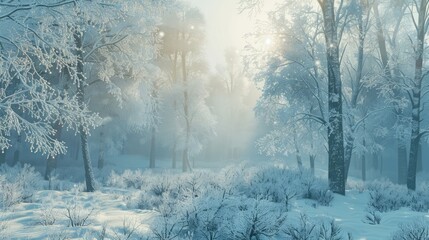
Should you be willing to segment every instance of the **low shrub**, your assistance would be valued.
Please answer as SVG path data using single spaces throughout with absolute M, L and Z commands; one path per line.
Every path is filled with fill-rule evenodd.
M 0 206 L 3 208 L 7 208 L 11 207 L 16 204 L 23 202 L 31 202 L 34 191 L 42 189 L 42 184 L 43 180 L 40 174 L 34 170 L 34 168 L 27 164 L 22 167 L 18 165 L 14 167 L 9 167 L 5 164 L 0 167 Z
M 416 219 L 412 221 L 404 224 L 400 224 L 399 226 L 399 230 L 393 235 L 392 240 L 425 240 L 429 239 L 429 221 L 426 219 Z
M 410 198 L 406 186 L 396 185 L 389 181 L 385 180 L 374 181 L 368 184 L 367 187 L 370 196 L 368 204 L 368 208 L 374 209 L 380 212 L 386 212 L 396 210 L 400 209 L 398 208 L 409 206 Z

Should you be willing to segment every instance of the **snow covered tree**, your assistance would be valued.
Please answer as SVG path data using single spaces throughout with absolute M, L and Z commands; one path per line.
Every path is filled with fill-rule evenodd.
M 415 190 L 416 186 L 417 161 L 418 157 L 418 150 L 422 136 L 428 132 L 422 131 L 420 125 L 422 120 L 421 116 L 422 108 L 422 90 L 425 85 L 423 81 L 425 77 L 429 72 L 425 72 L 424 67 L 424 61 L 425 57 L 424 54 L 426 38 L 429 22 L 429 0 L 422 0 L 420 1 L 414 1 L 411 7 L 411 14 L 416 33 L 416 38 L 414 43 L 413 41 L 413 46 L 415 57 L 415 68 L 414 79 L 411 86 L 410 98 L 412 110 L 411 113 L 411 135 L 409 159 L 408 166 L 407 185 L 408 189 Z
M 310 167 L 314 172 L 315 161 L 317 153 L 323 153 L 326 143 L 324 139 L 327 122 L 327 78 L 324 70 L 322 35 L 322 18 L 311 5 L 304 3 L 296 3 L 300 11 L 296 11 L 285 6 L 270 13 L 269 22 L 261 25 L 259 30 L 252 34 L 252 43 L 247 46 L 245 59 L 247 68 L 257 70 L 251 73 L 256 81 L 263 83 L 263 93 L 256 108 L 258 115 L 262 117 L 271 130 L 267 135 L 258 141 L 258 145 L 263 153 L 270 155 L 295 153 L 298 167 L 302 166 L 302 153 L 309 153 Z
M 43 4 L 32 1 L 21 1 L 20 3 L 10 2 L 4 2 L 0 3 L 2 10 L 0 21 L 1 34 L 0 39 L 0 50 L 1 58 L 0 62 L 1 88 L 0 98 L 1 102 L 1 113 L 0 146 L 3 151 L 10 147 L 10 137 L 12 132 L 16 132 L 20 135 L 24 136 L 26 141 L 30 144 L 30 151 L 41 152 L 51 157 L 65 152 L 66 148 L 63 142 L 59 141 L 55 135 L 58 131 L 52 126 L 57 125 L 80 130 L 87 133 L 93 127 L 97 125 L 98 117 L 88 111 L 86 104 L 79 104 L 78 98 L 64 90 L 56 88 L 50 81 L 56 73 L 64 71 L 72 73 L 76 68 L 73 50 L 69 45 L 69 41 L 59 37 L 58 32 L 48 27 L 49 18 L 57 9 L 71 4 L 71 1 L 47 1 Z
M 201 57 L 200 51 L 204 36 L 203 32 L 204 22 L 201 13 L 196 9 L 189 8 L 186 6 L 181 6 L 181 11 L 166 13 L 163 24 L 160 27 L 163 37 L 163 44 L 161 52 L 164 59 L 161 68 L 169 74 L 171 91 L 169 99 L 171 106 L 173 115 L 167 118 L 173 121 L 170 126 L 173 126 L 172 132 L 175 136 L 173 142 L 173 166 L 175 166 L 177 150 L 182 150 L 182 170 L 185 171 L 192 169 L 190 157 L 201 151 L 203 138 L 211 134 L 214 122 L 213 117 L 205 102 L 207 95 L 205 88 L 205 64 Z
M 22 87 L 15 83 L 4 82 L 3 87 L 7 101 L 17 101 L 24 106 L 17 105 L 20 111 L 18 115 L 16 108 L 8 107 L 5 111 L 6 118 L 13 118 L 15 122 L 22 122 L 20 127 L 3 125 L 2 135 L 10 135 L 11 127 L 18 131 L 30 131 L 34 137 L 26 137 L 36 151 L 50 152 L 54 155 L 65 151 L 63 145 L 53 139 L 55 131 L 51 125 L 58 121 L 62 124 L 69 123 L 79 131 L 84 161 L 87 191 L 94 191 L 94 183 L 88 143 L 89 128 L 99 123 L 97 116 L 90 115 L 87 106 L 89 86 L 104 83 L 107 92 L 114 96 L 121 105 L 121 89 L 115 81 L 126 79 L 133 81 L 143 81 L 146 72 L 145 64 L 156 56 L 156 47 L 153 34 L 157 24 L 155 13 L 160 3 L 133 1 L 124 2 L 120 1 L 62 1 L 58 0 L 40 4 L 29 1 L 21 4 L 3 3 L 7 13 L 0 19 L 17 26 L 15 31 L 5 31 L 4 43 L 9 46 L 3 50 L 4 59 L 10 59 L 2 63 L 4 79 L 23 78 Z M 69 90 L 60 89 L 55 91 L 39 72 L 65 72 L 68 76 Z M 28 96 L 36 99 L 34 104 L 24 101 Z M 16 43 L 9 39 L 17 36 L 23 36 Z M 24 121 L 24 116 L 32 119 L 35 123 Z M 8 146 L 6 140 L 2 138 L 3 149 Z M 34 113 L 30 111 L 38 107 L 43 110 Z M 31 16 L 19 13 L 29 10 Z M 38 98 L 44 101 L 43 104 L 38 102 Z M 37 81 L 37 85 L 29 81 Z M 40 62 L 38 67 L 33 66 Z
M 372 4 L 373 13 L 375 24 L 375 34 L 379 55 L 379 60 L 381 64 L 380 69 L 379 77 L 375 79 L 368 85 L 381 93 L 384 103 L 392 107 L 395 118 L 394 124 L 392 125 L 393 133 L 397 143 L 397 175 L 399 184 L 406 184 L 407 168 L 407 143 L 408 136 L 407 129 L 409 128 L 408 113 L 408 109 L 409 102 L 407 98 L 406 89 L 402 72 L 406 70 L 400 62 L 404 57 L 405 49 L 400 45 L 406 45 L 402 37 L 401 27 L 404 23 L 405 11 L 407 7 L 404 1 L 399 1 L 392 5 L 390 2 L 388 6 L 379 1 L 374 1 Z M 388 30 L 393 28 L 393 32 Z M 386 11 L 387 7 L 390 11 Z
M 318 0 L 323 14 L 324 30 L 327 62 L 328 82 L 328 145 L 329 169 L 328 175 L 331 191 L 344 195 L 345 193 L 345 179 L 346 181 L 344 154 L 344 143 L 342 97 L 342 84 L 340 68 L 340 56 L 339 47 L 341 36 L 339 38 L 339 15 L 336 13 L 341 12 L 335 9 L 335 0 Z
M 253 109 L 257 99 L 256 86 L 246 77 L 239 50 L 234 48 L 226 48 L 224 56 L 224 63 L 217 65 L 215 73 L 210 77 L 207 88 L 210 96 L 207 100 L 208 105 L 216 117 L 216 135 L 211 139 L 205 152 L 209 156 L 215 156 L 218 158 L 224 158 L 228 160 L 237 160 L 243 158 L 249 147 L 253 145 L 253 140 L 255 132 L 255 119 Z

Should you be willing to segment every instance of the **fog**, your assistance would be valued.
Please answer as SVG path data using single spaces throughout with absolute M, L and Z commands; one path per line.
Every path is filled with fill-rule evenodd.
M 328 239 L 429 239 L 429 152 L 428 148 L 429 56 L 428 52 L 429 0 L 398 1 L 340 0 L 90 0 L 28 0 L 0 1 L 0 239 L 105 239 L 206 240 Z
M 83 157 L 80 130 L 71 124 L 51 125 L 58 136 L 50 134 L 53 144 L 41 141 L 32 138 L 31 126 L 16 126 L 7 131 L 3 160 L 11 165 L 18 163 L 31 163 L 43 173 L 51 168 L 66 172 L 69 167 L 80 169 L 83 158 L 91 159 L 94 167 L 113 169 L 121 162 L 127 162 L 135 168 L 176 169 L 220 168 L 232 163 L 249 162 L 253 164 L 278 163 L 294 168 L 315 168 L 325 175 L 331 158 L 328 135 L 330 120 L 328 75 L 323 32 L 323 20 L 318 4 L 302 2 L 291 7 L 281 1 L 231 1 L 189 0 L 184 2 L 175 2 L 169 7 L 158 5 L 150 6 L 154 14 L 144 18 L 133 16 L 134 12 L 128 10 L 126 21 L 136 25 L 138 30 L 118 25 L 118 30 L 111 26 L 111 35 L 96 35 L 95 26 L 110 25 L 103 19 L 84 30 L 83 47 L 94 56 L 89 55 L 84 58 L 85 95 L 81 106 L 99 119 L 88 121 L 88 153 Z M 411 27 L 413 22 L 406 13 L 418 14 L 416 9 L 408 10 L 400 4 L 394 6 L 395 11 L 389 12 L 390 3 L 379 3 L 377 12 L 370 7 L 351 2 L 336 11 L 349 17 L 348 21 L 339 20 L 343 27 L 339 32 L 340 72 L 342 78 L 343 150 L 351 177 L 368 179 L 387 178 L 395 182 L 406 175 L 410 151 L 418 158 L 417 169 L 424 172 L 428 168 L 425 108 L 427 98 L 425 80 L 418 86 L 423 93 L 419 98 L 421 115 L 415 116 L 409 93 L 418 92 L 413 78 L 412 45 L 407 39 L 415 34 Z M 77 93 L 67 81 L 67 73 L 75 70 L 57 62 L 55 70 L 49 70 L 49 65 L 40 67 L 41 71 L 50 71 L 50 75 L 42 76 L 48 83 L 72 96 Z M 411 126 L 417 117 L 420 124 L 418 148 L 413 148 Z M 99 45 L 97 41 L 116 45 L 118 51 Z M 14 86 L 5 82 L 5 89 L 13 96 Z M 22 30 L 4 31 L 6 39 Z M 21 51 L 31 40 L 16 47 Z M 119 41 L 122 31 L 126 31 L 124 41 Z M 39 58 L 43 60 L 48 56 L 41 52 Z M 83 178 L 82 172 L 76 174 L 76 179 Z M 42 122 L 42 115 L 32 118 Z M 56 159 L 49 168 L 49 160 Z M 54 149 L 57 144 L 65 149 Z M 61 44 L 55 40 L 50 45 Z M 25 109 L 22 114 L 32 114 Z M 397 15 L 401 18 L 391 22 Z M 365 38 L 355 39 L 360 34 Z

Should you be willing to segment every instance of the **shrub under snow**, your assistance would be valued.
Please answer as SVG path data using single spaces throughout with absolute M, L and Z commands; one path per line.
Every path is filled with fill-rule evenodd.
M 18 166 L 13 167 L 9 167 L 5 165 L 0 166 L 0 207 L 4 208 L 8 208 L 16 204 L 23 202 L 31 202 L 34 191 L 42 189 L 42 184 L 43 180 L 40 174 L 34 170 L 34 168 L 27 164 L 22 167 Z
M 368 208 L 376 210 L 380 212 L 386 212 L 396 210 L 400 209 L 398 208 L 409 206 L 410 199 L 406 186 L 396 185 L 389 181 L 385 180 L 380 180 L 378 181 L 374 181 L 368 184 L 367 187 L 369 192 L 370 198 L 368 204 Z
M 412 221 L 411 222 L 399 225 L 399 230 L 393 235 L 392 240 L 425 240 L 429 239 L 429 221 L 426 219 L 416 219 Z

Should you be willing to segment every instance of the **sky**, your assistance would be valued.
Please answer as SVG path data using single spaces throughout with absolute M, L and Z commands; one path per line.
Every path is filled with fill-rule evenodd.
M 199 8 L 205 17 L 206 25 L 206 42 L 205 53 L 212 69 L 214 69 L 217 64 L 223 64 L 225 49 L 233 47 L 239 50 L 244 47 L 245 43 L 244 35 L 252 30 L 253 24 L 247 13 L 240 14 L 238 8 L 238 0 L 187 0 L 191 6 Z

